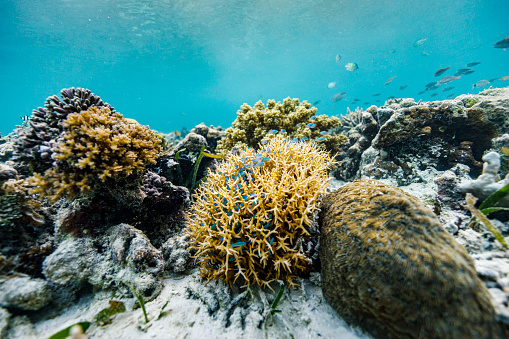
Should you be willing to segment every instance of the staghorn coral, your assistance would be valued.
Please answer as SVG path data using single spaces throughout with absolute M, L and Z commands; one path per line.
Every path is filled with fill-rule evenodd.
M 209 173 L 207 182 L 200 186 L 195 196 L 197 202 L 192 208 L 187 226 L 191 239 L 191 248 L 195 250 L 201 275 L 207 279 L 224 279 L 224 282 L 231 285 L 237 281 L 245 285 L 253 284 L 266 285 L 276 279 L 285 279 L 290 286 L 296 274 L 309 270 L 312 260 L 305 252 L 310 242 L 310 231 L 314 224 L 313 216 L 317 209 L 320 196 L 325 190 L 327 183 L 327 171 L 334 163 L 327 152 L 319 150 L 316 145 L 304 142 L 290 142 L 278 137 L 268 143 L 265 149 L 257 152 L 252 149 L 240 151 L 238 155 L 231 154 L 217 169 L 215 173 Z
M 275 103 L 275 100 L 268 100 L 266 108 L 262 101 L 259 101 L 252 107 L 246 104 L 242 105 L 240 110 L 237 111 L 237 117 L 230 128 L 226 129 L 224 138 L 217 142 L 216 153 L 226 155 L 235 146 L 243 149 L 247 147 L 258 148 L 258 143 L 264 139 L 270 139 L 274 137 L 273 131 L 284 129 L 286 137 L 290 139 L 295 138 L 305 138 L 318 142 L 328 150 L 335 152 L 339 150 L 339 147 L 347 142 L 347 138 L 340 134 L 331 134 L 327 131 L 340 126 L 340 119 L 334 116 L 330 117 L 326 115 L 322 115 L 316 116 L 317 109 L 306 101 L 300 103 L 298 99 L 289 97 L 280 102 Z
M 467 253 L 464 247 L 460 245 L 443 229 L 435 215 L 419 200 L 400 189 L 388 186 L 374 180 L 357 180 L 324 197 L 320 214 L 321 237 L 320 255 L 322 267 L 322 287 L 326 301 L 348 322 L 360 326 L 378 338 L 503 338 L 502 330 L 497 321 L 488 292 L 477 276 L 472 258 Z
M 44 175 L 35 173 L 31 181 L 35 187 L 31 192 L 50 197 L 54 201 L 64 196 L 70 199 L 93 190 L 97 183 L 104 182 L 109 178 L 125 178 L 144 169 L 145 163 L 155 163 L 155 158 L 161 150 L 161 140 L 147 127 L 128 121 L 119 113 L 112 113 L 108 107 L 99 108 L 94 107 L 80 113 L 70 113 L 62 123 L 64 130 L 59 138 L 55 147 L 53 156 L 56 166 L 45 171 Z
M 61 90 L 61 100 L 56 94 L 47 98 L 44 106 L 33 110 L 32 114 L 27 122 L 17 128 L 15 132 L 19 136 L 14 141 L 14 150 L 12 160 L 16 162 L 19 170 L 24 174 L 28 174 L 34 172 L 43 172 L 52 166 L 53 161 L 51 156 L 54 150 L 56 140 L 64 130 L 62 123 L 70 113 L 79 113 L 87 110 L 91 107 L 95 107 L 100 108 L 105 107 L 109 109 L 112 115 L 116 111 L 108 104 L 103 102 L 99 96 L 97 96 L 88 89 L 71 87 L 66 89 Z

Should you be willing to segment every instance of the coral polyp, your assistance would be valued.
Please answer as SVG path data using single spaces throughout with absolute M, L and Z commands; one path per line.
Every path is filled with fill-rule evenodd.
M 196 250 L 196 256 L 201 274 L 206 280 L 221 279 L 230 286 L 234 283 L 268 285 L 272 280 L 283 279 L 291 286 L 295 285 L 292 281 L 296 275 L 309 270 L 312 261 L 307 252 L 311 246 L 310 229 L 315 226 L 314 218 L 317 210 L 320 197 L 327 185 L 328 173 L 334 162 L 327 152 L 319 150 L 317 146 L 308 142 L 291 142 L 278 137 L 266 144 L 264 148 L 258 151 L 249 148 L 236 154 L 230 154 L 214 173 L 210 172 L 207 181 L 199 187 L 195 195 L 196 202 L 193 206 L 187 226 L 192 239 L 192 248 Z

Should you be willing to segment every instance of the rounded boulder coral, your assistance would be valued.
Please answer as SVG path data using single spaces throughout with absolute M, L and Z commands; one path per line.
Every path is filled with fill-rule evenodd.
M 208 280 L 215 279 L 222 279 L 228 284 L 238 282 L 244 285 L 257 284 L 263 286 L 277 279 L 285 279 L 289 285 L 293 285 L 292 280 L 296 275 L 309 269 L 311 261 L 310 257 L 306 252 L 311 243 L 310 230 L 315 225 L 314 217 L 318 208 L 319 200 L 327 185 L 328 169 L 335 163 L 327 152 L 319 150 L 316 145 L 308 142 L 290 142 L 278 137 L 269 142 L 264 149 L 257 151 L 250 148 L 228 156 L 226 160 L 219 165 L 216 172 L 209 174 L 206 182 L 200 186 L 195 195 L 196 202 L 192 208 L 187 226 L 202 276 Z

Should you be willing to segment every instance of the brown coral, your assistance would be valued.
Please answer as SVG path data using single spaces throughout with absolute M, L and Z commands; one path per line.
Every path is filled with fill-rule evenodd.
M 321 218 L 321 239 L 320 254 L 322 266 L 322 285 L 325 298 L 349 323 L 359 325 L 378 338 L 503 338 L 487 289 L 477 277 L 473 262 L 464 248 L 460 245 L 443 229 L 435 215 L 419 200 L 400 189 L 387 186 L 374 180 L 359 180 L 344 186 L 337 191 L 327 195 L 323 200 Z
M 264 137 L 270 139 L 275 136 L 270 131 L 285 130 L 284 134 L 288 139 L 297 138 L 303 138 L 318 142 L 330 151 L 337 152 L 340 146 L 348 141 L 344 135 L 326 133 L 332 129 L 341 125 L 339 117 L 323 115 L 316 116 L 317 109 L 306 101 L 300 103 L 299 99 L 287 97 L 282 103 L 274 100 L 268 100 L 266 107 L 260 100 L 252 107 L 244 103 L 237 112 L 237 117 L 230 128 L 226 129 L 225 137 L 218 142 L 216 152 L 220 154 L 227 154 L 234 147 L 244 148 L 249 147 L 256 149 Z
M 36 187 L 33 189 L 33 193 L 37 193 L 43 196 L 48 196 L 53 200 L 66 196 L 70 199 L 78 195 L 92 191 L 97 183 L 103 182 L 109 178 L 124 178 L 141 171 L 146 163 L 155 163 L 155 158 L 161 150 L 161 141 L 149 128 L 127 120 L 119 113 L 112 113 L 108 107 L 91 107 L 88 111 L 68 114 L 63 123 L 64 130 L 57 142 L 53 156 L 57 166 L 46 171 L 43 175 L 35 173 L 32 181 Z
M 196 203 L 191 211 L 188 226 L 192 244 L 191 248 L 195 249 L 202 276 L 209 280 L 214 279 L 222 279 L 230 285 L 236 281 L 246 285 L 252 284 L 265 285 L 276 279 L 285 279 L 291 285 L 295 275 L 309 269 L 312 260 L 305 252 L 310 241 L 310 230 L 314 223 L 313 216 L 317 209 L 320 194 L 324 192 L 327 182 L 327 170 L 334 164 L 327 152 L 321 151 L 314 145 L 304 142 L 288 142 L 279 137 L 269 142 L 264 150 L 257 152 L 250 148 L 237 155 L 229 155 L 227 159 L 219 165 L 215 173 L 209 173 L 207 181 L 199 187 L 195 197 Z

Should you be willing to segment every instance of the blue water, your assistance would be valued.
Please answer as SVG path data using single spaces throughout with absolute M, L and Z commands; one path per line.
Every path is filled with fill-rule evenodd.
M 31 114 L 32 109 L 44 104 L 45 98 L 71 86 L 88 88 L 125 115 L 164 133 L 201 123 L 230 126 L 241 104 L 271 99 L 281 100 L 289 96 L 317 103 L 318 113 L 333 115 L 346 114 L 346 108 L 366 107 L 370 104 L 382 105 L 388 96 L 409 97 L 426 100 L 442 100 L 450 94 L 478 93 L 471 85 L 477 81 L 509 75 L 509 52 L 491 47 L 509 34 L 509 0 L 457 0 L 453 1 L 419 0 L 388 1 L 358 0 L 335 1 L 331 0 L 160 0 L 156 1 L 100 0 L 74 1 L 68 0 L 2 0 L 0 4 L 0 132 L 3 136 L 21 122 L 20 117 Z M 482 62 L 473 68 L 478 71 L 442 86 L 437 90 L 418 95 L 426 83 L 440 79 L 432 76 L 437 69 L 452 66 L 444 75 L 450 75 L 470 62 Z M 332 95 L 347 91 L 347 97 L 333 104 Z M 344 66 L 349 62 L 356 62 L 360 69 L 350 73 Z M 509 83 L 497 80 L 491 86 L 504 87 Z M 421 46 L 413 47 L 414 41 L 427 38 Z M 457 86 L 453 91 L 441 92 L 445 86 Z M 391 76 L 397 76 L 390 85 L 383 85 Z M 327 86 L 330 82 L 338 83 L 331 90 Z M 409 84 L 405 90 L 398 90 L 402 84 Z M 338 63 L 335 59 L 337 54 L 342 56 Z M 430 93 L 441 93 L 432 99 Z M 356 97 L 360 103 L 351 103 Z

